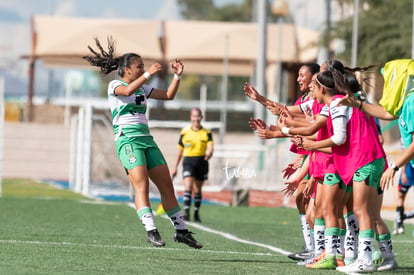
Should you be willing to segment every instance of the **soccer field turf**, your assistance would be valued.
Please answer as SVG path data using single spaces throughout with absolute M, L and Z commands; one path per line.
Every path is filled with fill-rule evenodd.
M 195 233 L 194 237 L 204 245 L 199 251 L 174 242 L 172 236 L 174 232 L 170 221 L 162 217 L 156 217 L 156 222 L 167 246 L 161 248 L 154 248 L 146 242 L 144 229 L 135 212 L 128 204 L 92 200 L 66 190 L 57 189 L 49 185 L 22 180 L 4 180 L 2 196 L 0 200 L 0 256 L 0 274 L 318 274 L 323 273 L 342 274 L 336 271 L 309 270 L 286 257 L 287 253 L 302 250 L 303 241 L 296 209 L 255 207 L 233 207 L 213 205 L 203 205 L 201 215 L 203 222 L 199 224 L 188 223 L 189 229 Z M 394 248 L 400 268 L 392 272 L 383 272 L 380 274 L 414 274 L 414 248 L 413 225 L 406 224 L 406 234 L 393 237 Z M 158 206 L 154 202 L 153 209 Z

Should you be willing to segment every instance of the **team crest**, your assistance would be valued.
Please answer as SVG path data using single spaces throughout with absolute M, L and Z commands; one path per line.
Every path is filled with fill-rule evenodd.
M 138 160 L 132 155 L 130 155 L 129 160 L 130 163 L 132 164 L 136 162 Z

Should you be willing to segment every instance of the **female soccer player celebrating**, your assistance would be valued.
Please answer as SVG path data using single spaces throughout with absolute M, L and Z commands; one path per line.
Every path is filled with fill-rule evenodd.
M 152 76 L 162 71 L 162 66 L 157 63 L 151 65 L 148 71 L 144 71 L 144 64 L 141 56 L 135 53 L 127 53 L 117 57 L 113 57 L 115 40 L 108 39 L 108 52 L 103 49 L 99 41 L 95 38 L 96 44 L 101 53 L 98 53 L 88 46 L 93 55 L 84 57 L 91 65 L 99 67 L 104 76 L 117 69 L 120 79 L 111 81 L 108 86 L 108 97 L 112 114 L 115 139 L 115 144 L 119 159 L 127 172 L 129 179 L 135 190 L 135 204 L 138 215 L 147 232 L 147 241 L 157 247 L 165 245 L 156 227 L 149 201 L 149 178 L 153 181 L 159 190 L 164 208 L 176 231 L 173 237 L 175 241 L 184 243 L 195 248 L 201 248 L 202 244 L 195 240 L 187 229 L 179 206 L 176 199 L 171 178 L 167 164 L 161 152 L 150 133 L 145 113 L 147 108 L 147 99 L 173 100 L 177 92 L 184 67 L 179 58 L 169 64 L 174 73 L 174 77 L 167 90 L 153 88 L 145 84 Z

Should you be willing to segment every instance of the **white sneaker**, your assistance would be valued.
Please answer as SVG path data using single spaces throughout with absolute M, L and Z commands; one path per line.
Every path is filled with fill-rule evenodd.
M 397 235 L 404 234 L 405 232 L 404 226 L 399 226 L 401 227 L 397 227 L 392 233 L 393 235 Z
M 368 264 L 366 263 L 362 260 L 361 259 L 357 259 L 356 261 L 348 265 L 337 267 L 336 270 L 341 272 L 348 273 L 368 273 L 373 272 L 376 270 L 375 266 L 372 262 Z
M 394 258 L 395 257 L 390 257 L 392 258 L 386 258 L 382 263 L 377 269 L 377 271 L 384 271 L 393 270 L 398 268 L 398 265 Z

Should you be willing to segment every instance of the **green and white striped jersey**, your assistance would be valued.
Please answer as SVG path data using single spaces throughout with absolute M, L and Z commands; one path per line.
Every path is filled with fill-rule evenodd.
M 150 95 L 153 89 L 153 88 L 145 84 L 130 96 L 115 95 L 114 90 L 121 85 L 127 86 L 128 84 L 120 80 L 112 80 L 108 86 L 108 98 L 112 115 L 112 121 L 116 141 L 121 134 L 129 137 L 138 136 L 150 136 L 147 118 L 145 114 L 147 109 L 147 99 Z

